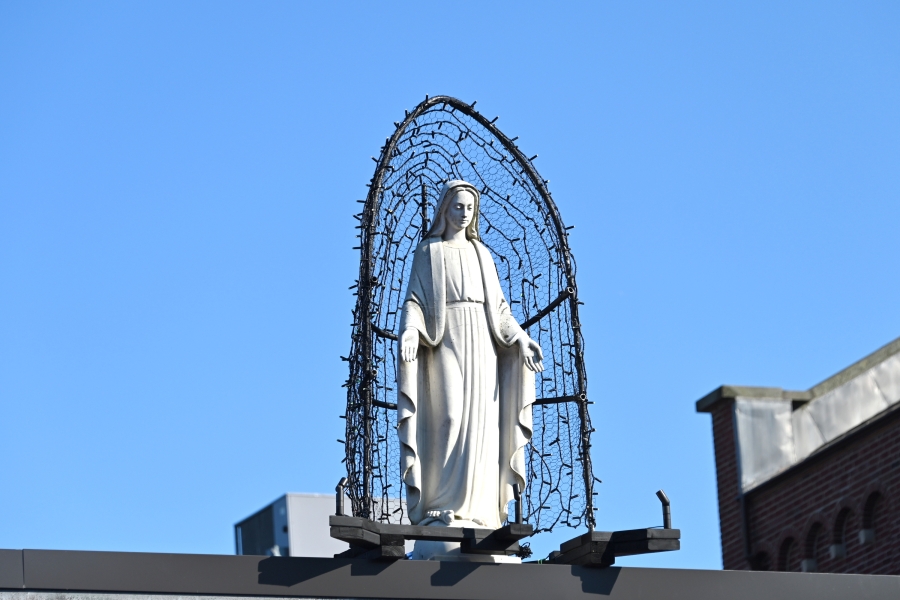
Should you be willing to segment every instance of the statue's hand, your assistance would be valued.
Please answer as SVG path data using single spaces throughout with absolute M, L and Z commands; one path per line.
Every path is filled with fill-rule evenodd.
M 525 363 L 530 370 L 537 372 L 543 371 L 544 367 L 542 363 L 543 357 L 542 350 L 537 342 L 527 336 L 523 336 L 517 341 Z
M 401 340 L 401 353 L 402 359 L 406 362 L 412 362 L 416 360 L 419 343 L 419 332 L 414 328 L 410 327 L 403 332 Z

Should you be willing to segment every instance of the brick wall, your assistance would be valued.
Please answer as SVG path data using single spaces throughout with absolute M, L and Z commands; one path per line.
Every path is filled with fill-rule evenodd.
M 750 540 L 750 557 L 747 556 L 738 481 L 733 418 L 733 401 L 719 401 L 712 411 L 717 475 L 723 566 L 730 570 L 758 569 L 807 570 L 841 573 L 900 574 L 900 500 L 895 495 L 900 492 L 900 410 L 893 411 L 870 423 L 746 494 L 745 498 Z
M 722 400 L 713 407 L 712 420 L 717 476 L 717 483 L 721 544 L 724 569 L 741 570 L 750 568 L 746 558 L 738 477 L 733 413 L 733 400 Z

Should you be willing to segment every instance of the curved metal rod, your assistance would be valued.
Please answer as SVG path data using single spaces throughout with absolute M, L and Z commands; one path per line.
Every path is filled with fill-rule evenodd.
M 524 322 L 521 326 L 523 329 L 527 329 L 534 325 L 558 307 L 567 298 L 575 294 L 575 290 L 571 287 L 567 287 L 548 305 L 534 316 Z M 392 332 L 383 329 L 372 322 L 372 327 L 375 334 L 383 338 L 398 341 L 398 335 Z
M 573 402 L 586 402 L 586 395 L 582 393 L 577 395 L 564 396 L 548 398 L 539 398 L 534 401 L 532 405 L 546 405 Z M 373 400 L 372 403 L 375 406 L 391 410 L 397 410 L 397 404 L 377 400 Z
M 510 139 L 474 108 L 474 102 L 470 105 L 450 96 L 426 97 L 424 101 L 407 114 L 402 122 L 396 123 L 396 130 L 386 141 L 377 160 L 376 170 L 370 182 L 361 221 L 361 254 L 358 304 L 359 314 L 355 315 L 361 324 L 362 346 L 359 350 L 363 358 L 362 370 L 368 379 L 371 350 L 369 346 L 370 331 L 392 340 L 392 333 L 380 330 L 372 323 L 370 310 L 371 294 L 371 273 L 375 226 L 373 215 L 377 214 L 382 183 L 397 143 L 411 122 L 435 105 L 444 104 L 472 118 L 490 132 L 524 169 L 547 208 L 557 234 L 563 266 L 570 286 L 575 289 L 575 266 L 568 244 L 568 232 L 544 181 L 538 174 L 532 162 L 535 157 L 527 158 L 515 144 L 515 139 Z M 590 457 L 590 438 L 589 417 L 585 401 L 577 404 L 581 423 L 582 468 L 587 504 L 586 517 L 589 530 L 593 530 L 595 525 L 593 501 L 593 476 Z M 576 294 L 568 294 L 574 337 L 575 365 L 579 389 L 584 393 L 588 385 L 583 360 L 583 339 L 581 335 Z M 363 396 L 366 448 L 372 435 L 369 429 L 372 400 L 367 391 Z M 363 490 L 369 490 L 368 475 L 371 459 L 367 454 L 364 460 L 363 471 L 364 475 Z M 531 318 L 526 324 L 533 325 Z
M 571 287 L 568 287 L 559 293 L 557 298 L 551 302 L 548 306 L 541 310 L 537 314 L 526 321 L 520 326 L 524 329 L 527 329 L 536 324 L 542 319 L 554 310 L 567 298 L 575 294 L 575 290 Z
M 545 405 L 572 402 L 586 402 L 586 394 L 581 393 L 577 395 L 564 396 L 549 398 L 541 398 L 537 399 L 532 403 L 535 405 Z
M 372 327 L 375 334 L 383 338 L 384 338 L 396 341 L 398 340 L 398 335 L 392 332 L 383 329 L 376 325 L 377 324 L 371 323 Z

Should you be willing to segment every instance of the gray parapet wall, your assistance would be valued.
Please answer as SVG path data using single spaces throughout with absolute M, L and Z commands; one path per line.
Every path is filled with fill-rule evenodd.
M 209 600 L 224 596 L 280 599 L 309 598 L 381 599 L 540 600 L 551 598 L 600 598 L 612 600 L 724 600 L 793 600 L 811 598 L 818 600 L 895 600 L 900 597 L 900 576 L 690 570 L 609 567 L 602 570 L 578 566 L 538 564 L 502 565 L 415 561 L 380 562 L 348 559 L 23 550 L 0 550 L 0 600 Z
M 156 594 L 133 594 L 111 593 L 79 592 L 29 591 L 0 591 L 0 600 L 235 600 L 235 596 L 211 596 L 168 594 L 164 595 Z M 282 598 L 271 597 L 253 597 L 257 600 L 286 600 Z M 358 600 L 354 599 L 327 598 L 327 600 Z M 325 596 L 320 598 L 308 600 L 326 600 Z

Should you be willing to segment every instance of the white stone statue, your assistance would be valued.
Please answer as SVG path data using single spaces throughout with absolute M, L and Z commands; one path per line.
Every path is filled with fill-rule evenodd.
M 535 397 L 534 372 L 543 370 L 541 349 L 515 321 L 501 288 L 497 269 L 487 248 L 478 240 L 479 191 L 465 181 L 450 181 L 444 186 L 436 218 L 424 241 L 416 248 L 402 312 L 398 382 L 398 430 L 401 447 L 401 473 L 406 487 L 409 516 L 412 524 L 497 528 L 502 526 L 515 482 L 525 489 L 525 447 L 532 435 L 532 407 Z

